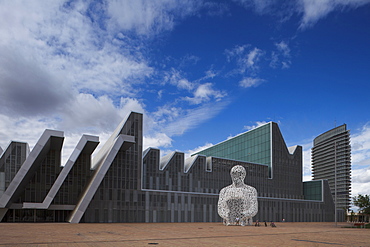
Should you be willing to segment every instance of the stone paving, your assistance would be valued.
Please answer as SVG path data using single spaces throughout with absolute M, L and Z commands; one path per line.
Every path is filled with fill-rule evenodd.
M 121 223 L 82 224 L 56 223 L 0 223 L 0 246 L 115 246 L 234 246 L 370 246 L 370 229 L 364 229 L 344 228 L 351 225 L 347 223 L 325 223 L 291 223 L 287 222 L 281 223 L 277 222 L 275 228 L 262 224 L 260 227 L 250 226 L 225 226 L 220 223 Z

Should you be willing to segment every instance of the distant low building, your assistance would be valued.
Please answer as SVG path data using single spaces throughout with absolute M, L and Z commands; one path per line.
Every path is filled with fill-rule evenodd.
M 355 212 L 350 212 L 346 214 L 346 216 L 347 222 L 358 223 L 370 223 L 370 214 L 367 214 Z
M 231 183 L 230 170 L 235 165 L 242 165 L 247 171 L 245 182 L 258 190 L 258 213 L 253 220 L 269 221 L 334 221 L 334 205 L 327 179 L 302 183 L 302 148 L 298 146 L 287 148 L 277 123 L 271 122 L 215 145 L 186 159 L 183 152 L 173 152 L 161 158 L 159 149 L 149 148 L 143 152 L 142 114 L 132 112 L 120 124 L 109 139 L 95 155 L 94 151 L 100 140 L 95 136 L 83 135 L 65 165 L 61 167 L 60 160 L 64 137 L 63 131 L 46 130 L 30 153 L 12 164 L 17 170 L 10 183 L 5 183 L 7 161 L 12 154 L 12 144 L 5 150 L 0 158 L 0 182 L 4 187 L 0 199 L 0 221 L 5 222 L 69 222 L 73 223 L 86 222 L 222 222 L 217 213 L 217 203 L 220 190 Z M 339 220 L 344 220 L 344 212 L 338 212 L 342 216 Z

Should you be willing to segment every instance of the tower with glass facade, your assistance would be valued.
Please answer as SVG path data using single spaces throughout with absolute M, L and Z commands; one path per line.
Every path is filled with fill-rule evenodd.
M 350 132 L 347 128 L 346 124 L 344 124 L 319 135 L 314 139 L 312 151 L 312 168 L 313 180 L 319 180 L 324 179 L 328 180 L 332 196 L 336 204 L 338 209 L 348 209 L 350 205 L 351 179 L 351 155 L 350 136 Z

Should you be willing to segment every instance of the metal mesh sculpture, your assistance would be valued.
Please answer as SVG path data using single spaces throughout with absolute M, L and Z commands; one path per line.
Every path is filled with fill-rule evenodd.
M 230 173 L 232 180 L 232 184 L 224 188 L 220 191 L 218 205 L 218 215 L 222 218 L 225 225 L 252 225 L 252 217 L 256 215 L 258 211 L 257 191 L 254 187 L 246 185 L 244 181 L 246 175 L 246 171 L 243 166 L 237 165 L 232 168 Z

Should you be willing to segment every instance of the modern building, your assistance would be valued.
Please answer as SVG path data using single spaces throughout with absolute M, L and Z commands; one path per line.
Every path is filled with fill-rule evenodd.
M 332 195 L 336 204 L 338 209 L 348 209 L 350 206 L 351 178 L 351 156 L 350 133 L 345 123 L 320 135 L 314 139 L 312 151 L 312 166 L 313 180 L 320 180 L 324 179 L 328 180 Z
M 18 171 L 9 183 L 4 183 L 2 177 L 0 184 L 5 184 L 0 200 L 0 222 L 69 222 L 73 223 L 86 222 L 222 222 L 217 213 L 218 192 L 224 187 L 231 184 L 230 171 L 234 165 L 243 165 L 247 172 L 245 183 L 257 188 L 259 210 L 254 220 L 269 221 L 334 221 L 334 205 L 328 182 L 324 180 L 302 182 L 302 148 L 298 146 L 287 148 L 277 124 L 272 122 L 225 141 L 185 159 L 185 154 L 181 152 L 173 152 L 162 157 L 159 149 L 149 148 L 143 151 L 143 114 L 131 112 L 120 124 L 107 141 L 95 155 L 94 151 L 99 143 L 98 137 L 83 135 L 67 162 L 61 167 L 60 157 L 64 136 L 62 131 L 46 130 L 30 153 L 24 158 L 20 158 L 15 161 Z M 6 175 L 4 160 L 8 160 L 12 144 L 1 155 L 0 171 Z

